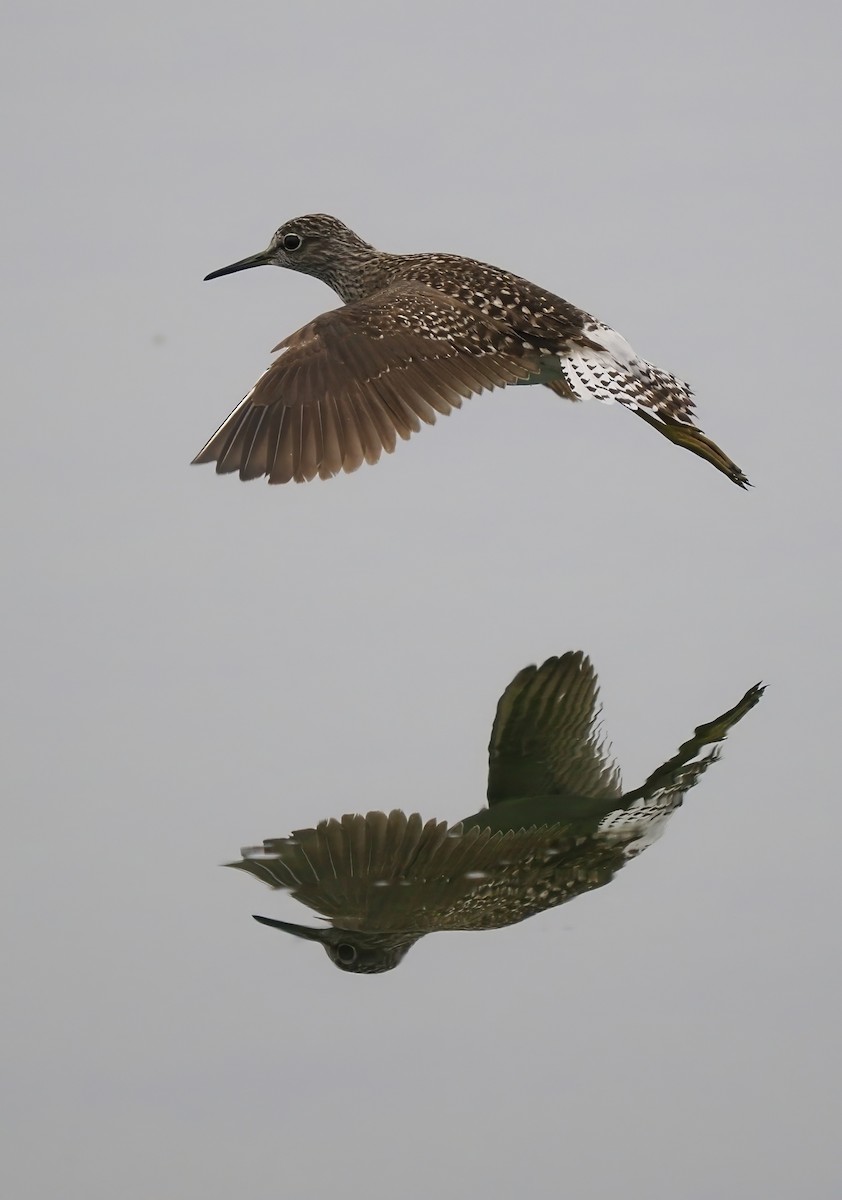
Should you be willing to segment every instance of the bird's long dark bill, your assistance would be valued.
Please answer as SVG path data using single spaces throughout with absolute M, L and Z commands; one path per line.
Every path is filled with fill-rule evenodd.
M 302 938 L 323 943 L 327 940 L 331 932 L 329 928 L 322 929 L 294 924 L 275 919 L 268 918 L 254 914 L 253 919 L 272 928 L 276 928 Z
M 269 250 L 267 249 L 222 268 L 212 272 L 203 278 L 207 281 L 226 275 L 259 266 L 268 264 L 270 260 L 269 255 Z

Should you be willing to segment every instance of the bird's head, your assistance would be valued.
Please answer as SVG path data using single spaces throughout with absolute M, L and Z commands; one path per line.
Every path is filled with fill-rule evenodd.
M 340 969 L 347 972 L 369 974 L 386 972 L 400 964 L 410 947 L 423 935 L 407 933 L 378 933 L 348 930 L 332 927 L 318 928 L 299 925 L 257 915 L 253 918 L 260 923 L 286 932 L 307 940 L 318 942 L 322 945 L 332 962 Z
M 266 249 L 208 274 L 205 281 L 261 265 L 275 265 L 311 275 L 322 280 L 342 294 L 341 282 L 347 273 L 376 252 L 354 232 L 336 218 L 323 214 L 310 214 L 287 221 L 275 233 Z

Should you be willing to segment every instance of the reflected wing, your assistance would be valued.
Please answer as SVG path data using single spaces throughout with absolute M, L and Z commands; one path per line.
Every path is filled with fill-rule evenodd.
M 620 775 L 600 737 L 597 678 L 589 659 L 581 652 L 569 652 L 559 658 L 550 658 L 540 667 L 530 666 L 521 671 L 508 686 L 499 701 L 489 748 L 489 805 L 512 799 L 568 793 L 596 798 L 619 798 L 621 794 Z
M 243 860 L 227 865 L 249 872 L 274 888 L 286 888 L 300 901 L 345 930 L 425 932 L 449 928 L 487 928 L 521 919 L 598 883 L 590 871 L 583 883 L 577 861 L 569 868 L 563 858 L 572 851 L 564 836 L 547 827 L 505 832 L 474 828 L 463 834 L 460 827 L 396 811 L 349 815 L 324 821 L 314 829 L 296 831 L 290 838 L 269 839 L 260 846 L 242 848 Z M 563 866 L 563 880 L 548 890 L 560 862 Z
M 520 344 L 490 318 L 423 285 L 406 282 L 320 316 L 274 348 L 281 353 L 193 461 L 197 463 L 216 462 L 219 474 L 237 471 L 244 480 L 267 475 L 271 484 L 328 477 L 378 460 L 383 451 L 393 452 L 397 437 L 408 439 L 423 423 L 433 424 L 437 413 L 447 414 L 472 394 L 525 379 L 540 369 L 538 351 Z

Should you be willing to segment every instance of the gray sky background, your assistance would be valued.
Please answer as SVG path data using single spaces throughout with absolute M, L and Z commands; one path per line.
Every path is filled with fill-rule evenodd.
M 839 1194 L 839 810 L 836 757 L 840 718 L 838 167 L 838 6 L 709 4 L 58 4 L 9 4 L 0 75 L 8 124 L 3 155 L 4 503 L 4 869 L 2 1194 L 14 1197 L 227 1199 L 247 1191 L 295 1196 L 627 1196 L 644 1200 Z M 757 484 L 749 494 L 617 409 L 566 405 L 543 388 L 480 396 L 373 468 L 305 488 L 245 485 L 188 462 L 262 370 L 276 341 L 337 301 L 319 282 L 269 269 L 202 284 L 206 272 L 263 247 L 282 220 L 309 211 L 330 211 L 386 250 L 455 250 L 511 267 L 613 323 L 644 356 L 692 382 L 703 426 Z M 488 735 L 498 695 L 521 666 L 578 647 L 600 672 L 607 730 L 630 787 L 760 678 L 770 687 L 657 844 L 605 889 L 501 933 L 429 937 L 390 976 L 343 976 L 318 949 L 256 926 L 251 912 L 291 917 L 296 905 L 217 865 L 248 844 L 345 811 L 397 807 L 456 820 L 484 799 Z

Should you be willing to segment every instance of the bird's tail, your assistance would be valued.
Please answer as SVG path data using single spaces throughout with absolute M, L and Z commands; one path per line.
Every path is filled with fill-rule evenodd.
M 697 428 L 694 421 L 695 406 L 691 389 L 681 380 L 638 357 L 627 341 L 613 329 L 595 320 L 583 344 L 573 345 L 558 361 L 564 379 L 550 385 L 557 393 L 576 399 L 592 398 L 604 403 L 618 403 L 634 412 L 669 440 L 702 457 L 741 487 L 750 486 L 747 477 L 723 451 Z

